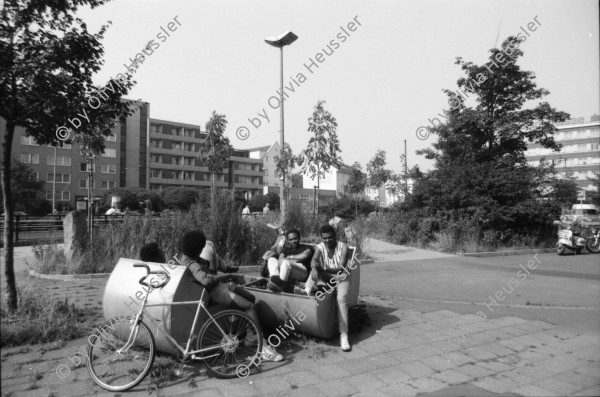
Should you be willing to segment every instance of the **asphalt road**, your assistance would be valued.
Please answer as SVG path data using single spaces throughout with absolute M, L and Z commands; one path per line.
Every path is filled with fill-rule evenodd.
M 361 269 L 361 294 L 366 294 L 395 297 L 408 307 L 424 311 L 446 309 L 464 314 L 482 312 L 489 318 L 512 315 L 530 320 L 546 321 L 576 332 L 596 334 L 600 332 L 600 255 L 587 253 L 577 256 L 573 255 L 559 256 L 554 253 L 531 254 L 480 258 L 453 256 L 415 260 L 410 259 L 366 264 Z

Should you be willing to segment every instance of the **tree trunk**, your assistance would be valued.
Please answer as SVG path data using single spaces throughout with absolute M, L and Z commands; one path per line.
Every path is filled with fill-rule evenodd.
M 4 221 L 4 231 L 3 235 L 5 259 L 6 295 L 8 309 L 12 312 L 16 311 L 18 306 L 17 293 L 14 269 L 14 246 L 13 235 L 14 233 L 12 195 L 10 182 L 12 142 L 16 125 L 7 120 L 7 130 L 4 145 L 2 164 L 0 168 L 1 178 L 1 183 L 3 191 Z
M 318 175 L 317 176 L 317 187 L 316 206 L 316 218 L 318 222 L 319 210 L 319 203 L 320 185 L 320 179 Z
M 211 174 L 211 208 L 215 209 L 214 208 L 215 200 L 215 174 L 213 171 Z

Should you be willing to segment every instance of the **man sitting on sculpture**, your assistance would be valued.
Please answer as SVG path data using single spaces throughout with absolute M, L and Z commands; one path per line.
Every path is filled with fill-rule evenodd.
M 286 232 L 286 242 L 279 256 L 279 260 L 273 257 L 268 259 L 267 267 L 269 271 L 270 279 L 267 285 L 269 289 L 275 292 L 280 292 L 283 290 L 287 292 L 292 292 L 294 287 L 293 283 L 297 281 L 304 282 L 307 278 L 309 273 L 312 250 L 307 246 L 300 243 L 301 236 L 299 230 L 292 229 Z

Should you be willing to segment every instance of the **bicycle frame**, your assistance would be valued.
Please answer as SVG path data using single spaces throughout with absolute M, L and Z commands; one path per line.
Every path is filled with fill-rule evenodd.
M 193 333 L 197 323 L 201 309 L 202 308 L 211 319 L 206 321 L 212 321 L 224 336 L 226 333 L 214 319 L 204 304 L 203 299 L 206 289 L 203 290 L 199 301 L 192 301 L 155 304 L 147 304 L 148 297 L 155 288 L 152 288 L 146 295 L 142 302 L 141 307 L 134 320 L 134 326 L 125 345 L 120 349 L 117 350 L 117 354 L 128 350 L 133 344 L 136 338 L 139 327 L 137 326 L 143 319 L 144 314 L 148 316 L 151 322 L 168 338 L 177 348 L 182 354 L 184 359 L 190 356 L 194 360 L 201 360 L 212 357 L 217 356 L 218 354 L 202 357 L 196 357 L 196 354 L 206 352 L 220 347 L 218 346 L 210 347 L 198 350 L 190 350 L 191 344 L 194 336 Z M 149 307 L 173 306 L 178 305 L 190 305 L 192 304 L 198 304 L 194 319 L 186 345 L 185 349 L 170 335 L 167 333 L 162 324 L 157 324 L 156 320 L 145 309 Z M 134 301 L 136 304 L 140 305 L 139 303 Z

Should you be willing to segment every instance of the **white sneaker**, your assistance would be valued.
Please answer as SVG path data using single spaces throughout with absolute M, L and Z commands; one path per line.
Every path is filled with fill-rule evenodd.
M 345 352 L 347 352 L 351 350 L 351 348 L 348 341 L 348 334 L 346 333 L 341 333 L 340 341 L 342 350 Z
M 269 344 L 265 341 L 262 348 L 261 357 L 263 361 L 271 361 L 278 362 L 283 360 L 283 356 L 281 354 L 277 353 L 275 349 L 268 345 Z

